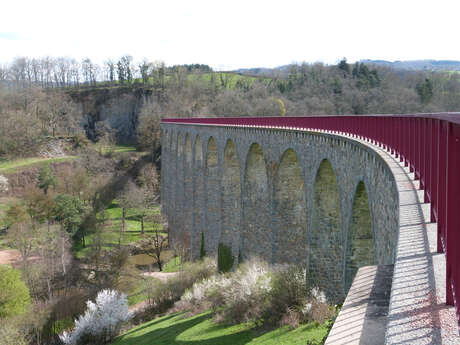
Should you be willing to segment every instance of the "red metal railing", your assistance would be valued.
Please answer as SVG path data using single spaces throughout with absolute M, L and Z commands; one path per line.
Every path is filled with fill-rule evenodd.
M 438 252 L 444 252 L 446 257 L 446 276 L 447 280 L 446 289 L 446 304 L 451 305 L 456 304 L 457 320 L 460 320 L 460 113 L 439 113 L 435 114 L 391 115 L 282 117 L 190 118 L 163 119 L 162 122 L 212 125 L 225 125 L 316 129 L 334 132 L 344 132 L 359 138 L 367 140 L 394 153 L 414 174 L 424 192 L 425 202 L 431 203 L 431 220 L 438 223 Z

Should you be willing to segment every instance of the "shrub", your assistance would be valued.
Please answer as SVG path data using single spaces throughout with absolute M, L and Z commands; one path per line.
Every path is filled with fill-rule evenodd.
M 21 279 L 21 274 L 19 270 L 13 269 L 8 266 L 0 265 L 0 319 L 22 314 L 26 313 L 31 301 L 29 290 L 25 284 Z
M 59 336 L 63 343 L 68 345 L 83 344 L 103 344 L 111 341 L 118 334 L 123 323 L 129 320 L 132 316 L 128 309 L 128 303 L 126 295 L 118 293 L 117 291 L 107 289 L 99 292 L 95 302 L 87 301 L 87 311 L 75 321 L 75 328 L 71 333 L 65 332 Z
M 253 259 L 241 265 L 236 272 L 229 274 L 222 274 L 203 281 L 196 284 L 184 294 L 181 301 L 190 304 L 195 307 L 200 304 L 207 303 L 211 305 L 215 313 L 216 320 L 232 324 L 244 321 L 256 321 L 260 319 L 263 313 L 269 294 L 270 288 L 270 278 L 268 265 L 257 259 Z
M 253 258 L 239 266 L 235 272 L 214 276 L 196 283 L 184 293 L 179 304 L 185 310 L 199 311 L 206 307 L 212 307 L 216 321 L 232 324 L 248 321 L 269 324 L 287 324 L 294 328 L 304 321 L 317 321 L 322 323 L 332 316 L 333 312 L 326 302 L 324 294 L 317 288 L 310 288 L 307 281 L 305 271 L 302 267 L 291 265 L 282 265 L 271 267 L 264 262 Z
M 27 335 L 27 331 L 21 327 L 21 322 L 14 318 L 4 319 L 0 319 L 0 344 L 5 345 L 25 345 L 29 344 L 30 339 L 28 339 Z
M 272 274 L 272 286 L 270 307 L 267 313 L 271 322 L 277 322 L 284 317 L 291 320 L 299 317 L 299 315 L 294 316 L 295 313 L 300 312 L 307 302 L 309 294 L 309 288 L 307 282 L 305 271 L 302 267 L 293 265 L 282 265 L 277 267 Z
M 170 278 L 165 282 L 156 279 L 149 281 L 146 291 L 148 298 L 149 305 L 144 312 L 147 316 L 162 313 L 166 311 L 177 301 L 181 299 L 181 297 L 187 289 L 210 277 L 216 273 L 216 265 L 215 261 L 209 258 L 204 258 L 204 260 L 192 263 L 187 263 L 182 271 L 175 276 Z M 140 319 L 144 318 L 141 314 Z
M 227 246 L 222 243 L 219 243 L 218 250 L 218 269 L 220 273 L 224 273 L 228 272 L 232 269 L 234 262 L 234 256 L 232 255 L 232 251 L 230 247 Z
M 205 243 L 204 234 L 202 231 L 201 235 L 201 239 L 200 254 L 200 260 L 203 260 L 204 259 L 206 255 L 205 248 Z

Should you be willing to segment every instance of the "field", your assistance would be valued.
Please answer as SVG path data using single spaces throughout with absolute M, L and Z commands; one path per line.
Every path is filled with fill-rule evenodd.
M 252 324 L 241 324 L 229 326 L 217 324 L 212 321 L 210 312 L 206 312 L 201 314 L 188 318 L 183 314 L 174 314 L 166 316 L 147 322 L 132 329 L 118 338 L 112 345 L 149 345 L 153 344 L 158 345 L 183 345 L 187 344 L 214 345 L 241 345 L 245 344 L 262 345 L 279 345 L 288 344 L 292 345 L 299 344 L 306 345 L 310 340 L 318 344 L 327 333 L 326 325 L 317 326 L 311 323 L 301 326 L 293 331 L 287 326 L 282 327 L 274 330 L 259 330 Z
M 45 158 L 39 157 L 23 158 L 11 160 L 6 160 L 0 161 L 0 174 L 5 173 L 12 173 L 28 168 L 36 166 L 43 166 L 47 164 L 54 163 L 71 160 L 77 158 L 74 156 L 63 156 L 65 157 L 53 158 Z

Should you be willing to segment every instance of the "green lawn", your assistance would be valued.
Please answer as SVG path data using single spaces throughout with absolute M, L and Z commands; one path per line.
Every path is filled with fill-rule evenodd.
M 137 150 L 135 146 L 123 145 L 115 145 L 111 146 L 96 144 L 95 146 L 96 150 L 102 153 L 102 154 L 106 154 L 110 152 L 114 153 L 131 152 L 136 152 Z
M 181 266 L 180 264 L 181 260 L 179 256 L 177 256 L 168 261 L 166 265 L 164 266 L 163 271 L 168 273 L 171 272 L 177 272 L 181 270 Z M 185 263 L 183 268 L 186 269 L 186 267 L 187 263 Z
M 105 212 L 105 226 L 102 234 L 103 248 L 108 249 L 118 246 L 120 240 L 120 245 L 127 245 L 138 241 L 141 237 L 141 222 L 139 212 L 135 209 L 128 209 L 126 216 L 126 230 L 121 235 L 121 240 L 120 237 L 120 230 L 122 226 L 122 209 L 115 200 Z M 95 235 L 91 234 L 85 237 L 86 247 L 84 248 L 80 245 L 74 246 L 74 251 L 77 258 L 82 258 L 90 251 L 95 239 Z M 145 221 L 144 226 L 145 234 L 152 234 L 156 229 L 161 230 L 161 224 L 155 224 L 151 222 Z M 160 212 L 160 208 L 158 206 L 153 212 Z M 102 218 L 101 212 L 97 217 Z
M 244 345 L 242 344 L 275 345 L 300 344 L 305 345 L 309 341 L 320 342 L 327 332 L 327 325 L 321 325 L 317 327 L 313 324 L 303 325 L 295 330 L 291 330 L 286 326 L 270 331 L 263 331 L 257 330 L 252 324 L 243 324 L 228 326 L 217 324 L 212 321 L 210 312 L 206 312 L 189 318 L 184 318 L 184 314 L 175 314 L 162 317 L 143 324 L 125 333 L 116 340 L 112 345 L 183 345 L 187 344 L 191 345 L 195 344 L 206 345 Z
M 53 158 L 45 158 L 39 157 L 23 158 L 11 160 L 1 161 L 0 164 L 0 173 L 13 173 L 21 170 L 27 168 L 34 166 L 40 166 L 51 163 L 55 163 L 69 160 L 77 158 L 74 156 L 63 156 L 65 157 Z

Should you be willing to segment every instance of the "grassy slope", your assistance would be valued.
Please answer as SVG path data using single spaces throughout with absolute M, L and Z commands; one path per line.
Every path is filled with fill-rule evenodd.
M 76 158 L 75 156 L 63 156 L 65 157 L 53 158 L 34 157 L 9 160 L 0 162 L 0 173 L 12 173 L 28 168 L 36 166 L 40 166 L 51 163 L 55 163 L 70 160 Z
M 77 156 L 73 156 L 67 155 L 67 156 L 55 158 L 35 157 L 21 158 L 10 160 L 0 160 L 0 174 L 5 173 L 12 173 L 20 171 L 28 168 L 66 161 L 77 158 Z M 136 152 L 136 147 L 127 145 L 114 145 L 110 147 L 98 145 L 94 145 L 96 150 L 100 151 L 104 154 L 110 151 L 114 153 L 132 152 Z
M 256 344 L 261 345 L 306 344 L 308 340 L 319 342 L 327 332 L 326 326 L 320 326 L 316 327 L 312 324 L 303 325 L 295 330 L 291 330 L 286 326 L 274 330 L 263 332 L 257 330 L 249 324 L 242 324 L 230 326 L 219 325 L 212 322 L 210 312 L 206 312 L 186 319 L 182 314 L 174 314 L 156 319 L 141 325 L 127 332 L 116 340 L 112 345 L 149 345 L 153 344 L 158 345 L 181 345 L 185 344 L 216 345 L 229 345 Z

